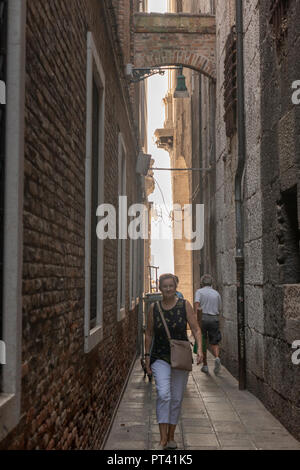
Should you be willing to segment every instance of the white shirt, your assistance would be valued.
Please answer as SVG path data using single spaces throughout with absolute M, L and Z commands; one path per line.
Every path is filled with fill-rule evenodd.
M 218 315 L 222 307 L 221 298 L 219 293 L 210 286 L 205 287 L 197 290 L 195 296 L 195 304 L 196 302 L 200 303 L 200 307 L 203 313 L 213 315 Z

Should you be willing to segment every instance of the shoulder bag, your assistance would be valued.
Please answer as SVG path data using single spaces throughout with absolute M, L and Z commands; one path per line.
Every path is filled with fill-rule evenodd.
M 171 339 L 170 333 L 168 328 L 160 306 L 159 302 L 157 302 L 158 309 L 164 326 L 167 334 L 170 345 L 171 359 L 171 367 L 175 369 L 190 371 L 192 371 L 193 360 L 191 347 L 189 341 L 183 340 L 179 340 Z

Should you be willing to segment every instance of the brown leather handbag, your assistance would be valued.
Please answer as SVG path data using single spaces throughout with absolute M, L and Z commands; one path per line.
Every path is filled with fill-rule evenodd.
M 163 323 L 167 334 L 170 345 L 170 349 L 171 355 L 170 354 L 171 364 L 172 368 L 181 370 L 192 371 L 193 360 L 191 347 L 189 341 L 183 340 L 179 340 L 171 339 L 170 333 L 166 323 L 165 319 L 161 310 L 159 302 L 157 302 L 158 309 Z

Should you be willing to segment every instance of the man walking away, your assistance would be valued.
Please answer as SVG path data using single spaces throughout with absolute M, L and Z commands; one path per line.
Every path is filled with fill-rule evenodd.
M 219 316 L 222 307 L 220 294 L 216 290 L 212 288 L 213 280 L 209 274 L 205 274 L 201 279 L 201 288 L 196 291 L 194 307 L 196 316 L 201 309 L 202 313 L 202 318 L 201 329 L 204 336 L 207 337 L 211 346 L 213 354 L 215 357 L 215 363 L 214 372 L 217 376 L 221 367 L 221 362 L 219 356 L 219 344 L 221 340 L 221 333 L 219 327 Z

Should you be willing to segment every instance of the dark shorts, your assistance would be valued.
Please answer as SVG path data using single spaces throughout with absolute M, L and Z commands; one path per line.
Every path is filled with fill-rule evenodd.
M 208 336 L 209 343 L 212 345 L 218 345 L 222 339 L 221 334 L 219 327 L 219 320 L 218 316 L 211 315 L 207 314 L 202 314 L 202 319 L 201 326 L 202 334 L 206 337 Z

